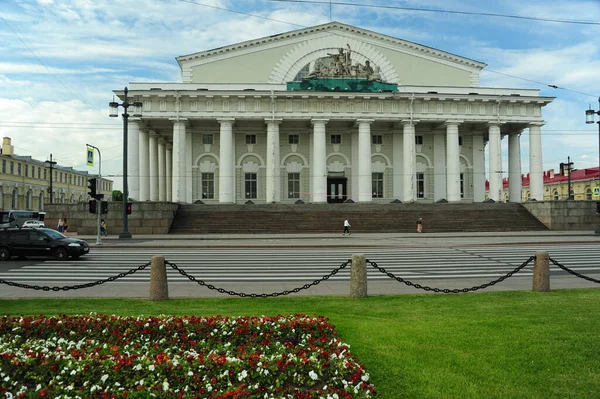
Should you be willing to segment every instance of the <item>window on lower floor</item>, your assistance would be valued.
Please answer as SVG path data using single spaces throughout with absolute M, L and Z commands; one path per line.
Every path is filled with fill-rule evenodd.
M 559 200 L 559 195 L 558 191 L 554 191 L 553 197 L 555 201 Z
M 300 174 L 298 173 L 288 173 L 288 198 L 299 198 L 300 196 Z
M 339 134 L 333 134 L 330 136 L 331 144 L 341 144 L 341 135 Z
M 211 134 L 203 134 L 202 136 L 202 140 L 204 145 L 212 145 L 213 143 L 213 135 Z
M 249 199 L 253 199 L 257 198 L 257 174 L 255 173 L 246 173 L 245 176 L 245 198 Z
M 377 145 L 381 145 L 382 143 L 382 135 L 373 135 L 372 138 L 372 144 Z
M 460 190 L 461 198 L 464 198 L 464 173 L 460 173 Z
M 423 143 L 423 136 L 421 135 L 416 135 L 415 138 L 415 144 L 418 145 L 422 145 Z
M 256 135 L 246 135 L 246 144 L 256 144 Z
M 214 199 L 214 173 L 202 173 L 201 175 L 202 183 L 201 185 L 202 189 L 202 199 Z
M 383 198 L 383 173 L 372 173 L 372 193 L 373 193 L 372 197 L 375 198 Z
M 299 135 L 295 134 L 293 134 L 288 136 L 289 140 L 289 144 L 299 144 Z
M 458 139 L 459 146 L 462 146 L 463 144 L 463 137 L 461 136 L 459 136 Z
M 416 180 L 417 198 L 425 198 L 425 188 L 424 173 L 420 172 L 416 174 Z
M 591 188 L 588 188 L 586 191 L 586 200 L 592 200 L 592 192 Z

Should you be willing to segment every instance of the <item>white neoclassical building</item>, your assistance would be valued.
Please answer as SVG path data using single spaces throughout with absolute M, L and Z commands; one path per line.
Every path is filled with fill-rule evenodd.
M 479 75 L 486 64 L 425 46 L 336 22 L 320 25 L 179 57 L 183 83 L 130 83 L 128 101 L 140 101 L 144 105 L 130 114 L 142 114 L 129 119 L 128 132 L 129 196 L 139 201 L 171 201 L 183 203 L 253 203 L 338 202 L 350 199 L 356 202 L 434 202 L 444 199 L 450 202 L 482 202 L 486 195 L 486 168 L 489 172 L 489 198 L 499 201 L 504 199 L 502 176 L 507 173 L 510 181 L 508 197 L 511 202 L 521 202 L 521 134 L 528 130 L 530 198 L 543 200 L 543 176 L 541 138 L 542 108 L 554 99 L 540 96 L 538 90 L 479 87 Z M 508 140 L 508 171 L 502 171 L 501 140 Z M 123 100 L 123 90 L 114 92 Z

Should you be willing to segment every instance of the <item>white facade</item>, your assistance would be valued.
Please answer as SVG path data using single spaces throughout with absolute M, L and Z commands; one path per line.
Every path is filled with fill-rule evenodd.
M 540 97 L 538 90 L 479 87 L 479 74 L 486 64 L 416 44 L 336 22 L 179 57 L 183 83 L 130 83 L 128 99 L 143 102 L 141 119 L 130 119 L 129 151 L 129 196 L 139 201 L 159 201 L 221 203 L 292 203 L 298 200 L 315 203 L 338 202 L 348 199 L 358 202 L 389 202 L 396 199 L 406 202 L 463 201 L 481 202 L 485 199 L 485 169 L 489 169 L 490 199 L 503 200 L 502 174 L 521 175 L 520 134 L 529 129 L 531 198 L 543 199 L 543 176 L 541 142 L 542 110 L 554 98 Z M 353 65 L 369 64 L 376 67 L 377 80 L 397 85 L 397 91 L 360 92 L 339 90 L 329 91 L 288 89 L 288 82 L 297 81 L 322 60 L 346 48 Z M 509 140 L 509 171 L 502 171 L 502 139 Z M 510 187 L 510 200 L 521 200 L 515 195 L 521 187 Z M 123 91 L 114 91 L 122 100 Z M 486 143 L 489 155 L 484 157 Z

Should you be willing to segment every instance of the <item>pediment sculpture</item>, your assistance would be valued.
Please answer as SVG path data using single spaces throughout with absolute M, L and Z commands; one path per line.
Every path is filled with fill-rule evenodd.
M 337 53 L 328 53 L 328 57 L 322 57 L 316 60 L 305 79 L 336 78 L 346 78 L 363 79 L 373 81 L 381 81 L 382 79 L 379 66 L 372 66 L 370 61 L 366 60 L 364 64 L 357 62 L 353 64 L 351 59 L 352 55 L 352 50 L 348 44 L 347 49 L 339 48 Z

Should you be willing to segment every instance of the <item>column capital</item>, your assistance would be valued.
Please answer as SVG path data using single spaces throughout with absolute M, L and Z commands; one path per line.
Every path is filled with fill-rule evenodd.
M 172 143 L 169 143 L 168 140 L 165 144 L 165 147 L 166 151 L 172 151 L 173 147 Z
M 281 124 L 283 120 L 282 118 L 265 118 L 265 123 L 268 124 Z
M 355 123 L 356 122 L 358 124 L 365 124 L 365 123 L 370 125 L 371 124 L 376 120 L 374 119 L 367 119 L 361 118 L 363 119 L 356 119 Z
M 460 125 L 460 124 L 464 123 L 464 120 L 446 120 L 444 123 L 445 127 L 446 126 Z
M 149 131 L 149 136 L 152 138 L 160 137 L 160 135 L 156 132 L 152 130 Z
M 324 124 L 324 125 L 328 123 L 329 121 L 329 119 L 322 119 L 314 118 L 316 119 L 311 119 L 311 123 L 312 125 L 319 124 Z
M 489 121 L 485 124 L 489 127 L 495 126 L 499 127 L 504 124 L 505 124 L 505 122 L 495 121 Z
M 232 125 L 235 121 L 235 118 L 216 118 L 216 119 L 219 124 L 226 123 L 232 123 Z
M 419 123 L 421 121 L 419 120 L 404 119 L 399 122 L 403 125 L 415 125 Z
M 527 125 L 530 127 L 534 126 L 541 127 L 545 125 L 545 121 L 540 121 L 536 122 L 531 122 Z
M 174 122 L 186 123 L 188 122 L 188 118 L 169 118 L 169 121 Z
M 142 121 L 143 120 L 139 117 L 128 117 L 128 122 L 130 122 L 141 123 Z

